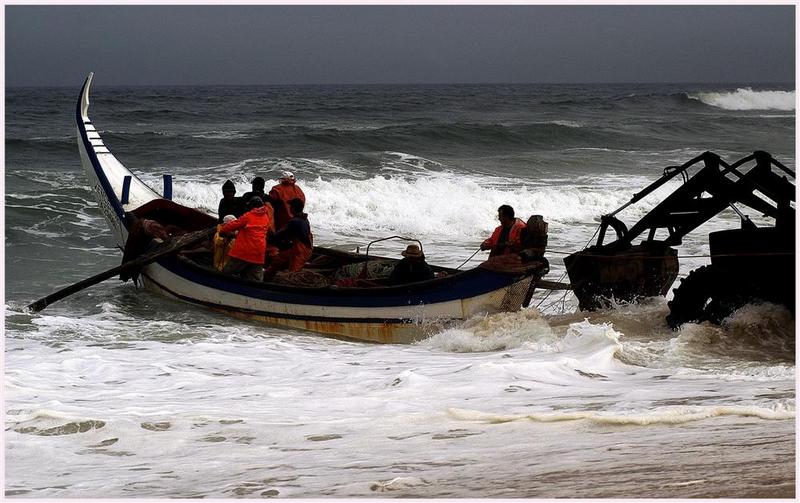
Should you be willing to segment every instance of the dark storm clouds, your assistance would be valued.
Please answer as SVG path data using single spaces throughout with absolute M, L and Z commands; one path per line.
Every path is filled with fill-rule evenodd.
M 6 86 L 35 85 L 73 85 L 93 70 L 104 85 L 173 84 L 387 83 L 648 82 L 794 82 L 795 46 L 794 6 L 310 6 L 6 6 Z

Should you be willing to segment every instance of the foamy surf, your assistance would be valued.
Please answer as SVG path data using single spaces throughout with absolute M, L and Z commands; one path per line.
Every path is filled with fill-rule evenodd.
M 557 338 L 547 323 L 536 309 L 525 309 L 517 312 L 475 316 L 456 327 L 446 329 L 417 344 L 443 351 L 461 353 L 486 352 L 525 347 L 540 352 L 550 352 L 557 351 Z
M 630 193 L 608 192 L 605 188 L 580 185 L 538 186 L 515 179 L 483 178 L 448 172 L 409 172 L 406 168 L 403 175 L 377 175 L 364 179 L 321 176 L 300 178 L 299 183 L 306 195 L 309 218 L 314 226 L 340 233 L 349 233 L 372 230 L 451 240 L 476 239 L 482 237 L 496 226 L 496 209 L 503 204 L 511 204 L 522 218 L 541 213 L 547 221 L 568 224 L 578 222 L 593 222 L 599 214 L 610 212 L 629 201 Z M 174 186 L 174 197 L 177 202 L 215 213 L 221 195 L 220 190 L 222 182 L 211 184 L 206 181 L 184 180 Z M 242 193 L 250 188 L 248 175 L 237 174 L 230 176 Z M 278 181 L 267 179 L 267 188 Z M 161 182 L 154 180 L 154 186 L 159 187 Z
M 396 477 L 390 480 L 378 481 L 370 485 L 370 490 L 377 492 L 388 492 L 424 486 L 430 484 L 427 480 L 417 477 Z
M 5 407 L 6 496 L 31 498 L 462 497 L 792 497 L 795 491 L 794 352 L 769 342 L 769 333 L 785 335 L 785 314 L 743 310 L 715 329 L 698 324 L 673 333 L 665 324 L 665 299 L 593 313 L 550 314 L 562 305 L 557 291 L 535 310 L 476 318 L 413 346 L 369 345 L 232 319 L 109 280 L 33 315 L 16 312 L 35 298 L 119 263 L 119 255 L 79 165 L 74 138 L 74 91 L 10 88 L 8 92 L 7 193 Z M 559 279 L 563 255 L 583 248 L 597 228 L 599 215 L 616 210 L 671 165 L 680 165 L 708 148 L 730 161 L 764 147 L 790 168 L 795 164 L 793 109 L 770 111 L 766 94 L 760 111 L 731 112 L 675 95 L 675 86 L 438 86 L 434 89 L 414 86 L 234 88 L 98 88 L 96 124 L 121 161 L 160 193 L 162 173 L 173 173 L 175 201 L 216 212 L 222 183 L 230 177 L 241 195 L 257 175 L 274 184 L 281 169 L 294 172 L 306 193 L 317 244 L 351 250 L 390 234 L 409 234 L 422 240 L 431 264 L 458 266 L 496 226 L 497 206 L 510 203 L 522 217 L 541 213 L 550 224 L 551 280 Z M 686 236 L 680 254 L 707 255 L 709 229 L 739 227 L 738 217 L 732 211 Z M 629 226 L 682 182 L 676 179 L 619 216 Z M 505 426 L 450 416 L 448 408 L 511 418 Z M 398 257 L 404 242 L 369 251 Z M 681 258 L 682 275 L 708 258 Z M 740 333 L 750 342 L 737 346 L 731 339 Z M 546 293 L 537 290 L 534 307 Z
M 737 111 L 752 110 L 795 110 L 795 91 L 755 91 L 751 88 L 747 87 L 728 92 L 706 92 L 687 94 L 690 99 L 696 100 L 708 105 L 727 110 Z
M 633 425 L 643 426 L 654 425 L 674 425 L 703 420 L 728 416 L 751 417 L 767 420 L 791 420 L 795 418 L 795 410 L 793 406 L 769 408 L 754 406 L 681 406 L 679 407 L 666 407 L 651 411 L 624 413 L 618 413 L 594 411 L 550 412 L 523 414 L 497 414 L 465 409 L 453 408 L 447 409 L 447 414 L 454 419 L 494 424 L 526 420 L 545 423 L 581 420 L 600 425 L 614 425 L 618 426 Z

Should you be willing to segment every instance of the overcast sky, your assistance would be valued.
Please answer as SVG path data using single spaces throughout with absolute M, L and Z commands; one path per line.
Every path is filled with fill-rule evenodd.
M 377 6 L 264 6 L 5 6 L 6 85 L 77 85 L 90 70 L 95 72 L 98 85 L 357 83 L 494 83 L 681 82 L 795 82 L 795 6 Z

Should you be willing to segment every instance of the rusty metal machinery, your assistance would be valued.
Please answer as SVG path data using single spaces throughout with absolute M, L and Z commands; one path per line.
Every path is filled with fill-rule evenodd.
M 610 214 L 602 216 L 597 243 L 563 259 L 581 310 L 592 310 L 608 307 L 613 300 L 630 302 L 644 297 L 666 295 L 678 273 L 678 254 L 674 247 L 681 245 L 683 237 L 730 206 L 741 218 L 741 228 L 710 233 L 711 264 L 692 272 L 675 291 L 667 322 L 674 328 L 687 321 L 719 321 L 745 303 L 760 300 L 783 304 L 794 311 L 795 208 L 795 173 L 763 151 L 758 151 L 730 165 L 713 152 L 706 152 L 680 166 L 667 167 L 660 178 L 633 196 L 630 201 Z M 616 215 L 650 194 L 676 176 L 681 176 L 685 182 L 629 229 Z M 738 209 L 737 204 L 746 206 L 775 221 L 774 226 L 758 227 Z M 604 243 L 609 226 L 616 233 L 616 240 Z M 689 168 L 701 166 L 694 175 L 689 175 Z M 645 237 L 640 243 L 633 243 L 641 236 Z

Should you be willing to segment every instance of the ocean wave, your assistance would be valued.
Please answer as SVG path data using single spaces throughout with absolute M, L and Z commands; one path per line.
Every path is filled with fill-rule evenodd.
M 699 324 L 689 323 L 682 326 L 676 338 L 671 341 L 668 355 L 685 361 L 706 358 L 712 355 L 717 357 L 732 358 L 742 361 L 760 362 L 765 363 L 773 362 L 784 369 L 786 363 L 794 360 L 795 327 L 792 314 L 783 306 L 766 303 L 746 304 L 733 313 L 718 326 L 705 322 Z M 762 368 L 759 364 L 758 369 L 748 368 L 729 376 L 725 369 L 710 371 L 725 377 L 737 378 L 748 377 L 758 379 L 762 377 L 773 378 L 772 371 L 763 377 L 759 372 Z
M 699 101 L 707 105 L 727 110 L 739 111 L 748 110 L 780 110 L 784 111 L 795 110 L 795 91 L 783 91 L 775 90 L 755 91 L 749 88 L 739 88 L 734 91 L 711 92 L 687 93 L 688 98 Z
M 455 327 L 444 330 L 417 344 L 446 352 L 465 353 L 497 351 L 525 347 L 538 352 L 554 352 L 558 350 L 558 339 L 541 315 L 536 309 L 525 309 L 518 312 L 476 316 Z
M 612 211 L 629 200 L 630 194 L 598 187 L 568 185 L 554 186 L 537 186 L 507 177 L 479 177 L 456 173 L 419 169 L 407 170 L 403 172 L 358 179 L 336 177 L 305 180 L 301 178 L 299 182 L 307 197 L 307 210 L 313 225 L 338 233 L 360 233 L 364 231 L 390 232 L 436 239 L 474 239 L 484 235 L 496 227 L 496 211 L 501 204 L 510 204 L 523 220 L 532 214 L 542 214 L 547 221 L 566 223 L 594 222 L 598 215 Z M 194 182 L 176 185 L 173 192 L 176 201 L 195 207 L 216 211 L 220 196 L 219 188 L 224 179 L 216 181 Z M 233 180 L 238 186 L 247 178 L 243 176 Z M 400 162 L 416 162 L 405 156 Z M 278 180 L 267 180 L 267 185 L 274 184 Z
M 73 153 L 76 149 L 76 141 L 74 137 L 64 136 L 52 136 L 50 137 L 42 137 L 24 138 L 6 137 L 5 144 L 7 155 L 30 153 L 40 156 L 44 153 L 56 153 L 60 154 L 67 153 Z
M 254 133 L 232 130 L 212 130 L 203 132 L 193 133 L 189 136 L 193 138 L 208 139 L 221 139 L 225 140 L 230 139 L 237 139 L 250 138 L 254 136 Z
M 540 422 L 557 422 L 583 420 L 602 425 L 637 425 L 641 426 L 671 424 L 680 424 L 712 418 L 731 416 L 753 417 L 765 420 L 792 420 L 796 417 L 795 406 L 781 404 L 771 407 L 738 405 L 734 406 L 673 406 L 638 412 L 574 411 L 540 412 L 525 414 L 508 414 L 490 413 L 450 407 L 447 411 L 448 415 L 454 419 L 494 424 L 525 420 Z

